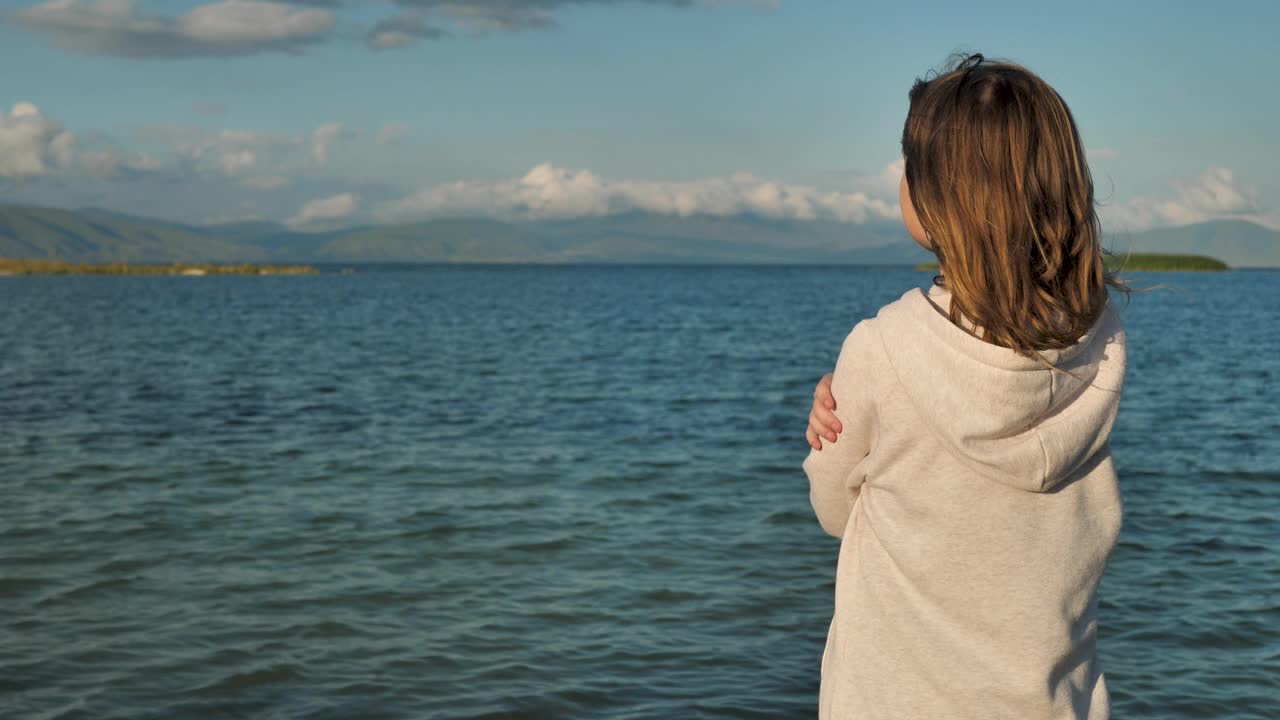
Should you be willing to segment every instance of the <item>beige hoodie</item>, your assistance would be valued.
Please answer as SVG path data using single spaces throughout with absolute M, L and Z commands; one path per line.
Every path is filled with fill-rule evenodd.
M 928 719 L 1037 720 L 1109 717 L 1109 698 L 1097 653 L 1097 587 L 1122 525 L 1122 504 L 1108 442 L 1120 400 L 1125 370 L 1124 332 L 1112 306 L 1073 348 L 1043 353 L 1047 360 L 1081 378 L 1050 371 L 1038 362 L 976 338 L 948 321 L 949 292 L 932 285 L 927 293 L 917 287 L 852 329 L 839 353 L 832 388 L 843 433 L 804 460 L 812 505 L 824 530 L 842 540 L 837 564 L 834 613 L 821 663 L 820 720 L 897 720 Z

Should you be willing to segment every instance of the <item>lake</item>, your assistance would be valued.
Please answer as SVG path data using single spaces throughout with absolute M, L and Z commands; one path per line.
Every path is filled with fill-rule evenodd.
M 307 277 L 0 277 L 0 706 L 4 718 L 813 718 L 839 542 L 823 534 L 808 503 L 803 432 L 814 382 L 829 369 L 852 324 L 931 277 L 908 269 L 780 267 L 374 266 Z M 1130 371 L 1113 444 L 1125 506 L 1124 527 L 1100 592 L 1100 652 L 1117 718 L 1272 718 L 1280 716 L 1280 271 L 1134 275 L 1135 286 L 1165 285 L 1122 304 L 1130 345 Z

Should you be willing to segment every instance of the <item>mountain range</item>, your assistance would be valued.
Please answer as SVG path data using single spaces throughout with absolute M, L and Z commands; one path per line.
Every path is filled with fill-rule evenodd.
M 776 219 L 750 215 L 685 217 L 639 212 L 600 217 L 514 222 L 475 218 L 434 219 L 416 223 L 358 227 L 324 232 L 300 232 L 273 222 L 191 225 L 127 215 L 94 208 L 74 210 L 29 206 L 0 206 L 0 257 L 85 262 L 405 262 L 881 264 L 916 264 L 934 257 L 911 241 L 900 224 L 887 222 L 859 224 Z M 1217 220 L 1202 223 L 1108 236 L 1105 243 L 1115 253 L 1136 252 L 1194 253 L 1217 257 L 1233 267 L 1280 267 L 1280 233 L 1244 220 Z

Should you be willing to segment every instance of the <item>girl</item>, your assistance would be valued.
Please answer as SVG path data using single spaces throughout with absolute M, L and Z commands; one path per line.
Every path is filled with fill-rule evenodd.
M 813 448 L 804 462 L 813 508 L 824 531 L 840 539 L 834 611 L 821 664 L 820 719 L 1108 719 L 1109 698 L 1097 653 L 1097 587 L 1121 527 L 1122 506 L 1108 441 L 1121 397 L 1125 368 L 1124 330 L 1108 298 L 1108 286 L 1125 289 L 1105 270 L 1091 177 L 1074 119 L 1060 96 L 1039 77 L 1017 64 L 989 61 L 976 53 L 913 85 L 902 140 L 905 170 L 899 193 L 903 219 L 910 236 L 937 255 L 941 272 L 927 292 L 914 288 L 854 327 L 843 343 L 834 372 L 818 385 L 807 434 Z

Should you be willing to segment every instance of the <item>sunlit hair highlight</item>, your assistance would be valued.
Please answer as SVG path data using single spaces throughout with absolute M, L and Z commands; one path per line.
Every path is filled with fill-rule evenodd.
M 1108 287 L 1128 291 L 1106 268 L 1091 176 L 1076 123 L 1066 103 L 1044 80 L 1025 68 L 1009 61 L 988 61 L 980 54 L 952 57 L 943 73 L 916 81 L 909 93 L 910 108 L 901 139 L 909 195 L 940 264 L 940 275 L 933 280 L 951 292 L 950 318 L 956 325 L 977 327 L 983 340 L 1041 360 L 1040 351 L 1070 347 L 1091 328 L 1106 307 Z

